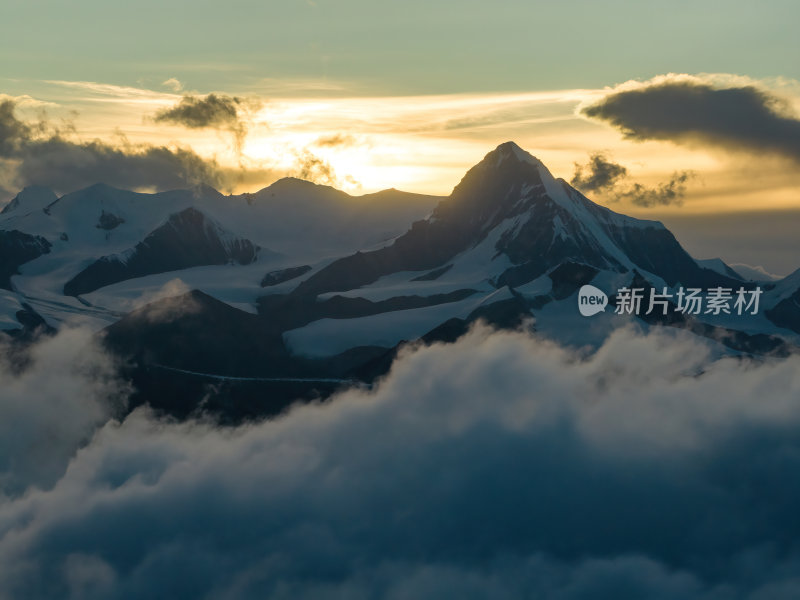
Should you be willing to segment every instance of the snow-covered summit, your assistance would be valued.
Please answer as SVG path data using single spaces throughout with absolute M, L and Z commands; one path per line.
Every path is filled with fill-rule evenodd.
M 57 196 L 50 188 L 43 186 L 27 186 L 0 211 L 0 215 L 16 216 L 38 210 L 42 210 L 57 200 Z
M 484 160 L 495 163 L 498 166 L 508 159 L 513 159 L 519 162 L 525 162 L 537 166 L 544 166 L 541 161 L 512 141 L 508 141 L 499 145 L 493 150 L 487 154 Z

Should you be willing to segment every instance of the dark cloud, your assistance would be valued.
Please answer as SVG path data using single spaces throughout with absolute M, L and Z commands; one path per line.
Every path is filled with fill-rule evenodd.
M 0 598 L 292 598 L 482 598 L 746 600 L 796 598 L 800 592 L 800 522 L 796 514 L 800 496 L 800 404 L 800 356 L 759 364 L 732 358 L 712 359 L 707 343 L 682 332 L 616 332 L 594 355 L 583 357 L 526 334 L 476 331 L 458 343 L 406 350 L 377 389 L 344 392 L 326 404 L 299 407 L 277 420 L 224 430 L 198 422 L 167 423 L 140 409 L 121 424 L 109 423 L 74 458 L 56 486 L 0 503 Z
M 612 161 L 604 153 L 592 153 L 586 166 L 575 163 L 575 171 L 570 184 L 585 193 L 597 193 L 605 195 L 611 202 L 626 201 L 642 207 L 652 207 L 662 205 L 681 205 L 686 192 L 686 182 L 695 175 L 690 171 L 675 172 L 669 181 L 659 184 L 655 187 L 649 188 L 639 183 L 626 183 L 628 172 L 627 168 Z
M 204 97 L 188 95 L 184 95 L 177 105 L 158 112 L 155 117 L 156 122 L 171 123 L 194 129 L 210 128 L 228 131 L 234 136 L 236 151 L 241 154 L 242 147 L 248 128 L 248 123 L 245 114 L 257 109 L 262 105 L 259 101 L 220 94 L 211 93 Z
M 667 81 L 611 93 L 596 103 L 582 109 L 582 113 L 591 118 L 603 120 L 620 129 L 627 138 L 638 140 L 666 140 L 678 143 L 708 145 L 730 150 L 774 153 L 800 162 L 800 120 L 792 114 L 786 102 L 780 98 L 754 86 L 717 88 L 707 83 L 692 81 Z
M 158 112 L 155 117 L 155 121 L 177 124 L 190 128 L 218 128 L 235 126 L 239 124 L 238 110 L 242 102 L 240 98 L 223 95 L 212 94 L 203 97 L 184 95 L 177 105 Z
M 623 200 L 642 207 L 650 207 L 668 205 L 682 205 L 686 190 L 686 182 L 695 175 L 690 171 L 675 172 L 669 180 L 653 188 L 648 188 L 639 183 L 635 183 L 625 188 L 616 191 L 616 200 Z
M 331 135 L 321 136 L 314 142 L 314 146 L 323 147 L 343 147 L 356 145 L 357 141 L 355 137 L 349 134 L 336 133 Z
M 99 140 L 85 141 L 75 140 L 68 127 L 57 128 L 45 120 L 32 125 L 18 119 L 15 115 L 15 103 L 9 99 L 0 103 L 0 189 L 17 190 L 27 185 L 44 185 L 60 192 L 68 192 L 100 182 L 128 189 L 170 189 L 204 184 L 227 191 L 240 178 L 247 176 L 252 180 L 254 173 L 233 172 L 222 168 L 214 160 L 204 159 L 187 148 L 128 143 L 124 140 L 114 145 Z M 271 175 L 267 170 L 265 177 Z
M 627 169 L 623 166 L 617 163 L 612 162 L 602 153 L 592 153 L 590 157 L 589 163 L 584 166 L 575 163 L 575 172 L 571 182 L 573 186 L 587 193 L 603 191 L 610 189 L 621 179 L 626 177 L 628 173 Z
M 74 190 L 99 182 L 128 189 L 146 188 L 167 189 L 204 184 L 225 189 L 227 183 L 216 162 L 202 158 L 189 149 L 160 146 L 113 146 L 97 140 L 88 142 L 76 142 L 60 137 L 52 137 L 44 140 L 38 140 L 28 143 L 18 157 L 22 159 L 17 171 L 23 185 L 35 184 L 47 186 L 57 190 Z
M 19 147 L 22 141 L 28 138 L 31 134 L 31 128 L 27 125 L 16 118 L 14 114 L 15 108 L 15 103 L 10 100 L 4 100 L 0 102 L 0 157 L 12 156 L 19 151 Z

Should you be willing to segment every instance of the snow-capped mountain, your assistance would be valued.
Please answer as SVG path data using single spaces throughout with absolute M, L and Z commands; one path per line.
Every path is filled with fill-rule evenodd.
M 166 283 L 179 277 L 187 286 L 202 289 L 233 305 L 255 311 L 255 301 L 262 292 L 260 283 L 267 272 L 297 264 L 318 264 L 359 249 L 374 247 L 404 232 L 413 221 L 428 214 L 439 198 L 390 190 L 358 197 L 330 188 L 295 179 L 283 179 L 255 194 L 225 196 L 210 188 L 144 194 L 120 190 L 101 184 L 57 198 L 49 189 L 37 187 L 26 188 L 0 212 L 0 286 L 15 292 L 0 304 L 8 323 L 23 302 L 28 303 L 55 327 L 80 315 L 90 326 L 100 330 L 145 299 L 157 296 Z
M 661 223 L 624 216 L 592 202 L 510 141 L 487 154 L 444 199 L 390 191 L 359 197 L 294 179 L 282 180 L 255 194 L 224 196 L 209 188 L 142 195 L 98 185 L 58 199 L 42 187 L 25 189 L 0 215 L 0 243 L 15 249 L 0 266 L 8 280 L 8 292 L 0 295 L 2 328 L 43 322 L 53 327 L 78 316 L 105 334 L 107 345 L 134 363 L 133 381 L 151 397 L 180 395 L 187 411 L 209 381 L 237 386 L 271 386 L 271 393 L 287 401 L 309 391 L 297 382 L 313 382 L 313 390 L 346 379 L 368 380 L 384 371 L 404 340 L 453 340 L 479 318 L 504 328 L 531 322 L 544 335 L 581 347 L 599 344 L 612 330 L 632 320 L 644 327 L 670 324 L 711 339 L 725 352 L 765 353 L 794 351 L 800 341 L 800 280 L 797 273 L 777 282 L 758 282 L 742 276 L 720 259 L 701 261 L 693 259 Z M 577 290 L 590 283 L 612 297 L 623 287 L 638 287 L 672 294 L 680 288 L 762 290 L 760 313 L 740 318 L 727 313 L 683 316 L 672 303 L 666 315 L 616 315 L 612 309 L 587 320 L 577 310 Z
M 248 240 L 240 238 L 229 232 L 197 209 L 190 207 L 171 215 L 164 224 L 156 229 L 134 247 L 123 253 L 101 257 L 64 284 L 64 295 L 76 296 L 94 291 L 105 286 L 130 279 L 200 266 L 232 264 L 248 265 L 255 261 L 261 248 Z M 125 220 L 103 210 L 99 224 L 106 224 L 105 229 L 113 229 Z
M 740 278 L 722 275 L 715 270 L 703 268 L 685 252 L 670 232 L 659 222 L 641 220 L 619 214 L 593 203 L 562 180 L 556 180 L 542 163 L 513 143 L 509 142 L 500 146 L 469 171 L 450 196 L 438 205 L 430 218 L 416 223 L 407 233 L 385 248 L 340 259 L 305 281 L 298 289 L 299 293 L 320 293 L 345 290 L 370 284 L 382 277 L 398 271 L 421 271 L 445 268 L 457 257 L 459 263 L 479 261 L 477 249 L 488 250 L 489 260 L 484 262 L 481 272 L 496 287 L 525 285 L 567 259 L 602 270 L 621 272 L 642 269 L 657 276 L 670 285 L 678 283 L 701 286 L 740 283 Z
M 590 283 L 612 292 L 639 278 L 658 289 L 679 287 L 749 289 L 754 286 L 718 260 L 712 268 L 691 258 L 662 223 L 627 217 L 593 203 L 562 180 L 556 180 L 542 163 L 511 142 L 499 146 L 468 172 L 449 197 L 443 200 L 428 219 L 418 222 L 390 245 L 368 252 L 358 252 L 307 273 L 259 300 L 259 309 L 267 317 L 284 320 L 284 338 L 292 351 L 307 356 L 332 356 L 356 347 L 391 347 L 403 340 L 417 339 L 452 318 L 468 322 L 479 316 L 516 322 L 524 315 L 533 315 L 540 330 L 564 342 L 581 345 L 597 343 L 620 322 L 605 314 L 589 324 L 578 318 L 574 296 L 580 286 Z M 749 322 L 749 331 L 774 333 L 775 325 L 762 317 L 759 323 Z M 728 329 L 732 325 L 718 318 L 713 326 Z

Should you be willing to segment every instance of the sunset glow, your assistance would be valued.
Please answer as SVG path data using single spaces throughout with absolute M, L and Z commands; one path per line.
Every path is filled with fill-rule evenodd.
M 690 168 L 694 174 L 689 183 L 685 203 L 680 207 L 661 207 L 659 211 L 703 212 L 797 207 L 800 177 L 787 173 L 785 161 L 750 157 L 700 148 L 678 147 L 667 142 L 628 141 L 613 129 L 581 116 L 579 109 L 608 93 L 608 89 L 582 89 L 535 92 L 399 96 L 293 96 L 266 98 L 253 93 L 242 95 L 251 105 L 241 116 L 244 125 L 241 147 L 226 128 L 187 129 L 154 121 L 154 115 L 179 101 L 189 91 L 175 92 L 89 82 L 48 81 L 36 83 L 39 94 L 13 97 L 18 103 L 20 116 L 33 120 L 45 116 L 55 122 L 69 123 L 75 140 L 100 139 L 112 144 L 143 144 L 190 147 L 201 156 L 230 169 L 247 168 L 259 173 L 236 180 L 225 192 L 255 191 L 286 175 L 305 178 L 359 195 L 391 187 L 421 193 L 447 195 L 469 166 L 494 145 L 511 138 L 532 151 L 547 164 L 556 176 L 570 180 L 577 163 L 585 162 L 589 154 L 600 150 L 627 166 L 632 176 L 644 184 L 655 184 L 675 172 Z M 742 179 L 749 165 L 756 164 L 763 179 L 757 192 L 732 182 Z M 784 82 L 777 91 L 790 103 L 800 103 L 796 85 Z M 622 210 L 642 213 L 642 209 L 616 202 Z M 611 201 L 600 194 L 593 198 L 602 203 Z M 772 82 L 753 82 L 768 89 Z

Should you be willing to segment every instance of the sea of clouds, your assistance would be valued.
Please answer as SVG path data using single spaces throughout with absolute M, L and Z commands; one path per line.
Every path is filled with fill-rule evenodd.
M 679 331 L 618 331 L 594 354 L 570 350 L 523 332 L 496 332 L 480 326 L 455 344 L 408 347 L 375 388 L 343 391 L 327 403 L 298 406 L 276 419 L 227 429 L 206 421 L 173 422 L 141 408 L 119 421 L 128 386 L 114 377 L 114 364 L 83 331 L 68 330 L 36 346 L 24 371 L 5 363 L 0 370 L 0 598 L 415 598 L 573 598 L 796 599 L 800 590 L 800 357 L 759 361 L 715 357 L 708 343 Z

